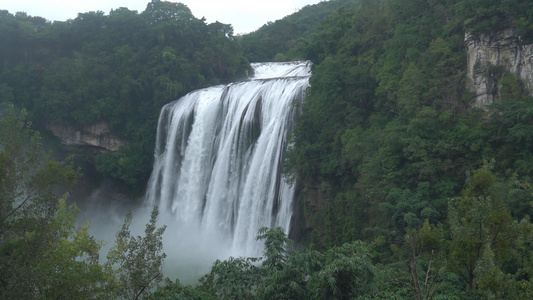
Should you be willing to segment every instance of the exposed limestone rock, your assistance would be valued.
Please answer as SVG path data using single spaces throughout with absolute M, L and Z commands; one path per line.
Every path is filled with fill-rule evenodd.
M 529 91 L 533 96 L 533 44 L 523 45 L 520 40 L 520 37 L 515 36 L 513 30 L 506 30 L 475 36 L 469 33 L 465 33 L 465 44 L 467 48 L 467 75 L 470 80 L 468 88 L 476 94 L 474 106 L 479 107 L 483 107 L 494 102 L 494 99 L 498 97 L 500 89 L 498 85 L 498 81 L 501 77 L 503 71 L 507 71 L 520 77 L 525 83 Z
M 81 128 L 75 128 L 71 126 L 59 125 L 48 125 L 47 128 L 56 136 L 60 138 L 62 143 L 69 146 L 78 146 L 95 148 L 98 152 L 117 151 L 122 146 L 126 145 L 128 143 L 112 135 L 109 126 L 106 122 L 100 122 L 92 125 L 84 126 Z

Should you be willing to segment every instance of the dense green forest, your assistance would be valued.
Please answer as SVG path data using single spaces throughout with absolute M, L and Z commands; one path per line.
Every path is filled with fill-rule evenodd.
M 335 243 L 387 233 L 394 240 L 401 239 L 407 229 L 420 227 L 426 218 L 436 223 L 445 221 L 448 199 L 459 195 L 465 186 L 469 172 L 490 164 L 493 172 L 507 179 L 517 175 L 518 180 L 526 180 L 533 172 L 531 149 L 531 99 L 519 78 L 505 72 L 500 72 L 501 95 L 497 102 L 485 109 L 472 108 L 473 95 L 466 89 L 466 55 L 463 42 L 465 30 L 479 32 L 525 25 L 517 20 L 533 17 L 526 3 L 518 1 L 482 1 L 471 7 L 472 1 L 450 1 L 453 5 L 440 1 L 368 1 L 359 9 L 340 9 L 327 19 L 312 38 L 306 51 L 314 64 L 311 86 L 299 124 L 293 136 L 295 145 L 287 162 L 287 170 L 301 182 L 319 188 L 331 201 L 327 202 L 330 217 L 324 216 L 323 233 Z M 337 226 L 348 226 L 349 230 L 338 230 Z M 325 234 L 331 230 L 345 234 Z M 343 224 L 345 218 L 354 224 Z
M 402 260 L 414 291 L 425 288 L 418 281 L 422 265 L 425 274 L 439 276 L 442 285 L 453 283 L 453 287 L 439 288 L 437 294 L 471 299 L 475 294 L 482 298 L 528 298 L 531 270 L 529 266 L 532 202 L 531 186 L 532 166 L 532 98 L 519 78 L 504 71 L 498 73 L 501 92 L 495 104 L 483 109 L 472 108 L 473 94 L 467 90 L 465 41 L 465 30 L 475 34 L 511 28 L 526 42 L 532 39 L 533 9 L 524 1 L 391 1 L 362 1 L 362 8 L 338 10 L 327 18 L 309 40 L 303 52 L 314 64 L 311 86 L 293 140 L 294 144 L 286 164 L 286 170 L 302 187 L 302 199 L 317 198 L 316 203 L 302 203 L 302 209 L 310 211 L 311 239 L 319 249 L 326 249 L 356 240 L 383 243 L 376 248 L 377 260 L 389 267 Z M 453 294 L 453 290 L 473 291 L 473 295 Z M 431 243 L 424 241 L 426 234 L 432 238 Z
M 301 51 L 303 47 L 308 46 L 309 38 L 320 25 L 323 19 L 341 7 L 346 8 L 354 8 L 360 5 L 360 0 L 337 0 L 335 1 L 323 1 L 315 5 L 310 5 L 303 7 L 300 11 L 273 22 L 269 22 L 254 32 L 238 37 L 237 38 L 242 47 L 244 54 L 250 61 L 257 62 L 271 61 L 302 60 L 308 59 L 305 54 Z
M 533 212 L 533 98 L 520 78 L 495 65 L 491 71 L 500 86 L 495 104 L 482 108 L 473 107 L 474 94 L 467 89 L 465 32 L 479 34 L 511 28 L 524 44 L 533 42 L 533 5 L 524 0 L 372 0 L 323 2 L 265 26 L 248 35 L 233 38 L 231 26 L 196 19 L 184 5 L 153 0 L 141 14 L 121 8 L 106 15 L 100 12 L 81 14 L 72 21 L 48 23 L 43 18 L 0 12 L 0 38 L 7 43 L 0 44 L 0 103 L 28 109 L 28 116 L 38 127 L 54 121 L 83 125 L 102 119 L 108 121 L 114 132 L 131 143 L 119 151 L 98 157 L 97 166 L 103 175 L 116 177 L 133 186 L 143 185 L 150 170 L 157 115 L 162 105 L 195 88 L 245 76 L 249 61 L 307 59 L 313 62 L 313 74 L 283 170 L 299 189 L 298 218 L 291 236 L 304 244 L 294 247 L 281 229 L 262 229 L 257 236 L 267 245 L 262 258 L 233 258 L 216 262 L 195 288 L 168 281 L 144 296 L 159 299 L 524 299 L 533 298 L 533 226 L 529 217 Z M 129 237 L 128 217 L 107 265 L 100 265 L 92 259 L 98 244 L 82 229 L 74 229 L 69 211 L 46 186 L 76 179 L 74 167 L 41 159 L 37 168 L 12 178 L 14 155 L 24 153 L 7 147 L 12 129 L 1 132 L 0 170 L 2 201 L 0 236 L 0 268 L 25 283 L 14 289 L 16 281 L 7 275 L 0 278 L 1 296 L 25 291 L 43 298 L 77 296 L 57 294 L 78 272 L 64 273 L 65 277 L 36 275 L 53 274 L 50 265 L 65 266 L 65 270 L 92 270 L 82 283 L 67 290 L 85 295 L 132 298 L 143 288 L 130 276 L 144 259 L 151 263 L 150 272 L 159 275 L 158 237 L 163 229 L 147 224 L 146 239 Z M 40 192 L 31 201 L 27 213 L 12 208 L 17 182 Z M 29 252 L 22 247 L 27 243 L 34 245 L 51 236 L 56 237 L 38 249 L 35 268 L 17 268 Z M 155 256 L 126 255 L 128 243 L 141 251 L 155 244 Z M 23 128 L 13 111 L 0 128 Z M 39 219 L 46 231 L 25 228 L 28 218 Z M 131 268 L 123 274 L 113 273 L 112 265 L 123 263 Z M 19 140 L 31 140 L 32 132 L 24 131 Z M 39 278 L 32 283 L 21 280 L 30 274 Z
M 116 234 L 116 240 L 107 255 L 105 263 L 100 263 L 99 252 L 104 244 L 89 234 L 89 223 L 80 226 L 76 225 L 77 206 L 67 204 L 68 192 L 58 196 L 57 191 L 66 185 L 74 184 L 80 175 L 70 160 L 59 162 L 55 161 L 43 149 L 39 133 L 31 129 L 26 110 L 16 111 L 13 105 L 9 105 L 0 122 L 0 299 L 135 299 L 141 296 L 149 296 L 153 287 L 163 280 L 162 266 L 165 255 L 162 251 L 162 237 L 165 227 L 157 228 L 156 223 L 158 214 L 157 207 L 152 211 L 150 220 L 146 225 L 145 236 L 131 236 L 130 229 L 132 218 L 131 213 L 126 215 L 123 226 Z
M 156 1 L 149 2 L 145 11 L 140 13 L 123 8 L 112 10 L 107 16 L 102 11 L 79 14 L 77 18 L 63 22 L 47 22 L 44 18 L 29 16 L 23 13 L 11 14 L 7 11 L 0 11 L 0 103 L 13 103 L 18 107 L 27 109 L 31 120 L 40 128 L 53 124 L 68 125 L 76 127 L 106 121 L 115 135 L 126 140 L 130 144 L 115 152 L 96 157 L 96 166 L 101 175 L 119 179 L 140 191 L 150 175 L 158 116 L 163 105 L 195 89 L 244 77 L 249 65 L 239 46 L 232 38 L 233 30 L 230 25 L 219 23 L 206 24 L 205 20 L 195 18 L 187 7 L 180 3 Z

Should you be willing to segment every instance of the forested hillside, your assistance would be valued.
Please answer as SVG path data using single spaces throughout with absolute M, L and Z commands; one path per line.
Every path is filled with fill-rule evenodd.
M 307 55 L 314 63 L 312 85 L 294 136 L 295 146 L 287 163 L 287 170 L 306 186 L 318 188 L 329 200 L 326 204 L 329 217 L 325 217 L 322 230 L 325 238 L 338 242 L 385 233 L 395 240 L 400 239 L 407 229 L 419 227 L 426 218 L 436 223 L 445 221 L 448 198 L 460 195 L 470 171 L 491 164 L 493 172 L 507 178 L 513 175 L 521 179 L 530 177 L 533 171 L 531 147 L 531 98 L 520 79 L 502 70 L 498 74 L 502 88 L 497 102 L 483 109 L 473 109 L 473 95 L 467 89 L 464 31 L 483 32 L 514 27 L 517 32 L 533 32 L 524 20 L 532 17 L 528 6 L 519 2 L 481 1 L 472 7 L 472 1 L 453 1 L 449 4 L 439 1 L 368 1 L 359 9 L 342 9 L 329 16 L 311 40 Z M 351 230 L 338 230 L 346 225 Z M 522 39 L 527 40 L 529 36 L 523 34 Z
M 11 14 L 7 11 L 0 11 L 0 103 L 13 103 L 20 108 L 26 108 L 33 123 L 43 129 L 51 125 L 65 125 L 79 127 L 103 121 L 107 122 L 113 134 L 127 141 L 128 145 L 116 152 L 98 156 L 96 164 L 101 174 L 119 179 L 134 188 L 142 190 L 151 171 L 158 114 L 163 105 L 195 89 L 244 77 L 249 64 L 242 54 L 240 47 L 232 38 L 233 30 L 230 25 L 218 23 L 206 24 L 205 20 L 195 18 L 184 4 L 155 0 L 147 4 L 146 11 L 139 13 L 123 8 L 116 9 L 107 14 L 101 11 L 79 14 L 77 18 L 63 22 L 50 22 L 40 17 L 28 16 L 23 13 Z
M 308 37 L 312 35 L 326 17 L 341 7 L 348 8 L 354 8 L 360 5 L 360 0 L 337 0 L 335 1 L 323 1 L 314 5 L 307 5 L 297 12 L 278 20 L 266 24 L 254 32 L 238 37 L 238 40 L 242 46 L 244 53 L 249 60 L 254 62 L 273 61 L 300 60 L 306 59 L 306 56 L 299 50 L 307 45 L 309 41 Z
M 468 298 L 479 295 L 483 298 L 523 298 L 529 291 L 531 269 L 529 265 L 532 204 L 533 146 L 533 100 L 523 81 L 500 66 L 489 67 L 488 72 L 498 80 L 499 90 L 495 104 L 480 109 L 473 107 L 474 94 L 467 90 L 465 32 L 476 34 L 512 29 L 524 44 L 532 41 L 533 7 L 525 1 L 362 1 L 362 8 L 341 9 L 330 15 L 311 38 L 304 52 L 314 65 L 310 88 L 299 123 L 293 136 L 293 145 L 285 169 L 301 187 L 301 209 L 306 212 L 306 228 L 316 246 L 325 249 L 355 240 L 384 243 L 376 249 L 380 262 L 387 264 L 404 260 L 415 291 L 420 287 L 416 281 L 422 257 L 427 256 L 423 262 L 424 272 L 439 274 L 442 284 L 454 282 L 456 288 L 474 291 Z M 426 233 L 433 241 L 423 240 Z M 439 268 L 434 262 L 440 260 Z
M 313 62 L 313 74 L 284 165 L 284 172 L 298 189 L 297 212 L 290 237 L 299 242 L 295 252 L 283 230 L 263 228 L 257 235 L 266 247 L 262 258 L 232 258 L 217 262 L 196 288 L 175 282 L 159 288 L 151 297 L 160 299 L 533 299 L 533 225 L 529 219 L 533 211 L 533 99 L 528 83 L 501 65 L 476 66 L 495 82 L 494 103 L 483 107 L 474 105 L 475 98 L 467 72 L 465 32 L 477 35 L 511 29 L 520 47 L 533 42 L 533 5 L 526 0 L 372 0 L 323 2 L 265 26 L 252 34 L 233 38 L 231 26 L 196 19 L 184 5 L 153 0 L 141 14 L 122 8 L 105 15 L 101 12 L 82 14 L 72 21 L 49 23 L 40 18 L 0 12 L 0 39 L 10 42 L 0 43 L 0 102 L 28 108 L 32 121 L 43 126 L 52 121 L 85 125 L 102 119 L 107 121 L 115 133 L 129 141 L 129 146 L 98 158 L 99 171 L 105 175 L 116 177 L 133 186 L 143 185 L 149 172 L 157 115 L 162 105 L 195 88 L 244 76 L 250 60 L 307 59 Z M 2 218 L 1 235 L 14 227 L 17 239 L 2 239 L 2 255 L 20 247 L 18 242 L 33 236 L 20 234 L 25 228 L 21 222 L 5 225 Z M 58 237 L 51 247 L 69 246 L 81 255 L 94 252 L 94 246 L 81 230 L 78 234 L 91 250 Z M 0 193 L 9 188 L 9 155 L 0 155 Z M 107 275 L 99 265 L 95 284 L 83 282 L 103 294 Z M 49 226 L 71 222 L 62 206 L 58 218 L 48 218 Z M 74 171 L 68 166 L 52 164 L 43 169 L 56 176 L 59 170 Z M 0 289 L 14 282 L 0 277 Z M 73 228 L 62 236 L 74 236 Z M 51 265 L 58 260 L 43 260 Z

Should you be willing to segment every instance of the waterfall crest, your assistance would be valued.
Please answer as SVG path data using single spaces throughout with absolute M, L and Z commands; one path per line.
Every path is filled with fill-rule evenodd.
M 292 62 L 288 63 L 253 63 L 254 75 L 247 81 L 210 87 L 192 92 L 174 102 L 167 104 L 161 111 L 157 132 L 154 167 L 148 186 L 146 200 L 152 205 L 158 205 L 161 211 L 170 214 L 178 224 L 196 230 L 199 235 L 215 236 L 229 244 L 231 255 L 258 255 L 262 248 L 255 238 L 259 227 L 283 227 L 288 232 L 292 215 L 294 189 L 283 180 L 280 172 L 283 155 L 287 146 L 287 137 L 293 127 L 300 103 L 309 84 L 310 62 Z

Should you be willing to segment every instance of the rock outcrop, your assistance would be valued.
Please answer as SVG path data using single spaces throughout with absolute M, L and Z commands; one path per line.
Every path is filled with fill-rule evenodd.
M 483 107 L 494 102 L 495 98 L 499 96 L 499 90 L 498 81 L 501 77 L 502 71 L 509 72 L 520 77 L 524 82 L 529 91 L 533 96 L 533 44 L 522 45 L 520 38 L 514 34 L 513 30 L 510 29 L 476 36 L 469 33 L 465 33 L 465 44 L 467 48 L 467 75 L 470 80 L 468 88 L 475 93 L 475 107 Z
M 89 147 L 98 152 L 117 151 L 122 146 L 126 145 L 128 143 L 111 134 L 109 126 L 106 122 L 100 122 L 95 124 L 84 126 L 80 128 L 76 128 L 72 126 L 64 125 L 47 125 L 47 128 L 56 136 L 60 138 L 62 143 L 69 146 Z

